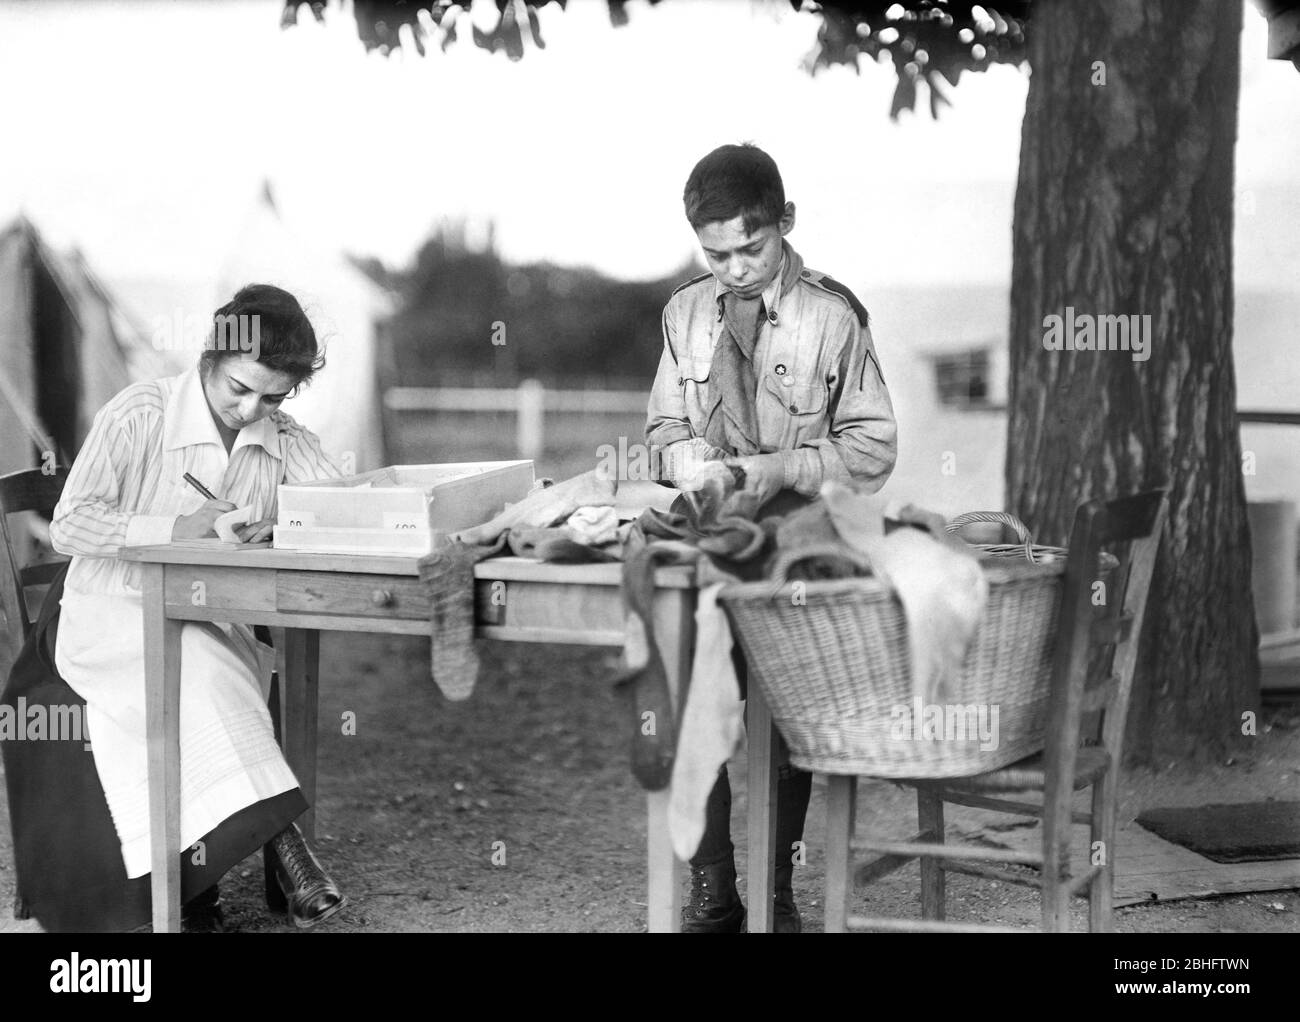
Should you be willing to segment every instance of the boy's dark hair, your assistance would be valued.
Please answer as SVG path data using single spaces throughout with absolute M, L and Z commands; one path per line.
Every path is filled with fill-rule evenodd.
M 708 223 L 729 221 L 741 215 L 746 233 L 751 234 L 765 226 L 778 223 L 784 214 L 785 196 L 782 178 L 775 162 L 768 154 L 753 144 L 747 143 L 739 145 L 723 145 L 709 153 L 696 164 L 687 181 L 683 195 L 686 217 L 696 231 Z
M 325 357 L 319 350 L 315 331 L 297 299 L 290 293 L 276 286 L 264 284 L 249 284 L 240 289 L 233 298 L 213 314 L 213 333 L 200 357 L 200 370 L 204 375 L 227 358 L 248 354 L 248 348 L 229 343 L 232 328 L 243 334 L 249 324 L 256 324 L 256 361 L 270 369 L 290 375 L 299 384 L 309 381 L 313 374 L 325 365 Z

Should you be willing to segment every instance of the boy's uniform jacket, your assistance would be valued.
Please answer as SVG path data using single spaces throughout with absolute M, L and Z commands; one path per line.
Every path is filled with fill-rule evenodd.
M 752 360 L 758 390 L 754 396 L 759 452 L 729 451 L 737 454 L 783 452 L 787 488 L 814 497 L 824 480 L 854 481 L 865 490 L 880 489 L 896 460 L 896 422 L 870 334 L 866 311 L 848 289 L 815 270 L 800 268 L 790 289 L 782 293 L 782 278 L 797 253 L 786 243 L 782 268 L 762 295 L 762 308 Z M 664 347 L 649 404 L 646 441 L 658 447 L 705 436 L 705 428 L 721 397 L 711 383 L 719 341 L 725 339 L 723 300 L 728 290 L 709 273 L 678 287 L 663 312 Z

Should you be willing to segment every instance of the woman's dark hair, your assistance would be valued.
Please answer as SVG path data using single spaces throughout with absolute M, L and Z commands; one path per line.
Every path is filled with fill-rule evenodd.
M 710 152 L 696 164 L 687 181 L 683 196 L 686 215 L 692 227 L 697 230 L 709 223 L 729 221 L 741 215 L 746 233 L 751 235 L 759 228 L 778 223 L 784 214 L 785 198 L 783 183 L 778 167 L 772 157 L 752 143 L 724 145 Z
M 298 384 L 307 382 L 326 362 L 319 349 L 314 329 L 296 298 L 282 288 L 265 284 L 250 284 L 240 289 L 233 298 L 214 313 L 212 334 L 200 358 L 200 370 L 205 375 L 218 364 L 228 358 L 238 356 L 250 358 L 271 369 L 292 376 Z

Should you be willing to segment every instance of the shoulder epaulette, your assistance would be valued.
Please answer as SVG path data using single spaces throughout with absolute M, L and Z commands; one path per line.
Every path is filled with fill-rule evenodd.
M 814 273 L 807 279 L 813 283 L 844 298 L 853 309 L 861 326 L 865 328 L 869 326 L 869 314 L 866 308 L 851 290 L 846 286 L 828 276 Z
M 712 278 L 712 273 L 706 272 L 691 279 L 675 288 L 672 293 L 674 295 L 696 284 Z

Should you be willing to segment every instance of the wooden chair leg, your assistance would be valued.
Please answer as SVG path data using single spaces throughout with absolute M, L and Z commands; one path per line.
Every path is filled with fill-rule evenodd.
M 1066 932 L 1069 928 L 1069 889 L 1063 879 L 1069 867 L 1071 812 L 1053 813 L 1050 804 L 1042 820 L 1044 861 L 1041 872 L 1041 927 L 1044 932 Z
M 853 894 L 852 857 L 850 843 L 854 833 L 857 777 L 830 774 L 827 779 L 827 835 L 825 869 L 825 933 L 845 933 L 850 900 Z
M 264 893 L 267 906 L 270 911 L 281 913 L 287 912 L 288 904 L 287 899 L 280 887 L 275 874 L 275 854 L 269 842 L 263 848 Z M 275 741 L 283 748 L 281 705 L 279 675 L 278 671 L 272 674 L 267 703 L 272 722 Z
M 1089 888 L 1089 931 L 1097 933 L 1113 933 L 1113 887 L 1118 785 L 1118 772 L 1111 768 L 1093 787 L 1091 813 L 1090 850 L 1094 860 L 1100 852 L 1102 872 L 1094 878 Z
M 943 920 L 945 916 L 945 875 L 938 859 L 932 856 L 921 856 L 920 861 L 922 918 L 928 920 Z M 942 798 L 936 794 L 917 788 L 919 830 L 932 833 L 934 841 L 943 842 L 945 833 L 944 806 Z

